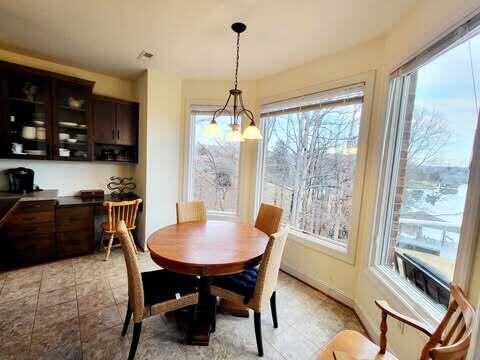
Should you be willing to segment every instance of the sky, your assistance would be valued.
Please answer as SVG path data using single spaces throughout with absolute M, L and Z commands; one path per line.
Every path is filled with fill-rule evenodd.
M 440 153 L 435 162 L 428 165 L 436 165 L 468 167 L 471 157 L 475 130 L 477 125 L 477 102 L 480 103 L 480 33 L 467 41 L 453 48 L 419 69 L 415 105 L 437 112 L 447 121 L 450 140 Z M 472 58 L 470 62 L 470 49 Z

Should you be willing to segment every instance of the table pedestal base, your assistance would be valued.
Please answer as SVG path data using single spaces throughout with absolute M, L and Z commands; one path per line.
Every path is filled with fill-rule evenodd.
M 209 287 L 211 282 L 211 279 L 207 277 L 200 278 L 199 295 L 199 302 L 193 315 L 190 313 L 189 315 L 184 312 L 179 311 L 175 312 L 177 321 L 177 325 L 181 330 L 185 331 L 185 342 L 187 345 L 208 346 L 211 328 L 212 326 L 213 308 L 216 304 L 216 299 L 210 295 Z

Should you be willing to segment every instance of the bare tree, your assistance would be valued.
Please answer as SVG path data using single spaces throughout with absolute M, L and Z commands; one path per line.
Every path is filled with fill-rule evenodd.
M 440 150 L 447 145 L 452 135 L 452 129 L 449 128 L 446 120 L 439 113 L 434 110 L 429 110 L 424 107 L 414 109 L 413 118 L 410 131 L 410 140 L 408 146 L 408 164 L 419 167 L 436 159 Z

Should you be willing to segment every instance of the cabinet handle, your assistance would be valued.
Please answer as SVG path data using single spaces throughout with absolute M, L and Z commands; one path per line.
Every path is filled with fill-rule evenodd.
M 23 217 L 23 220 L 30 221 L 35 219 L 35 217 Z
M 116 130 L 112 129 L 112 140 L 115 140 L 115 131 Z
M 117 138 L 119 141 L 119 130 L 117 130 Z

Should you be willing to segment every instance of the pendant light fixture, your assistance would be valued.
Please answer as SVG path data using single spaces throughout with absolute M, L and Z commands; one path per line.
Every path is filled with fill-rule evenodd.
M 252 140 L 259 140 L 263 138 L 255 123 L 254 117 L 252 112 L 244 107 L 242 95 L 242 91 L 238 87 L 239 50 L 240 34 L 246 30 L 246 25 L 242 23 L 234 23 L 231 27 L 233 31 L 237 34 L 236 49 L 236 64 L 234 82 L 234 88 L 229 91 L 229 95 L 224 106 L 214 112 L 213 117 L 211 121 L 203 133 L 209 137 L 218 137 L 222 136 L 222 131 L 216 121 L 216 117 L 224 113 L 228 113 L 232 119 L 230 126 L 231 130 L 225 137 L 226 141 L 231 142 L 241 142 L 245 139 Z M 248 126 L 245 130 L 242 136 L 241 129 L 241 116 L 245 116 L 250 121 Z M 227 109 L 232 98 L 233 96 L 233 113 Z

